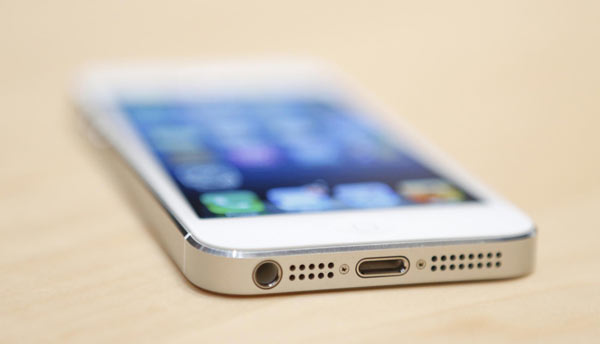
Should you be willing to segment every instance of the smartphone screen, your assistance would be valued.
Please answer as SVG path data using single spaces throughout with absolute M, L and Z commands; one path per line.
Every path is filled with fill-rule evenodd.
M 418 206 L 443 203 L 476 202 L 475 198 L 455 183 L 416 159 L 409 150 L 355 110 L 334 102 L 317 99 L 212 99 L 205 101 L 122 102 L 122 107 L 129 120 L 185 196 L 199 217 L 203 218 L 249 216 L 289 213 Z

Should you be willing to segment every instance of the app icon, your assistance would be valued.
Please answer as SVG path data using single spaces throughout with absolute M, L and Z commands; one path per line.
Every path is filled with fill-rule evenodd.
M 230 138 L 244 136 L 251 136 L 256 134 L 257 128 L 255 123 L 250 120 L 247 116 L 239 115 L 237 116 L 230 116 L 216 117 L 211 121 L 206 123 L 210 131 L 210 132 L 214 137 L 223 138 Z
M 340 139 L 343 143 L 348 156 L 359 163 L 367 164 L 375 162 L 390 162 L 398 158 L 397 154 L 392 145 L 385 142 L 383 138 L 365 133 L 360 132 L 352 136 L 348 136 Z
M 263 139 L 257 136 L 252 136 L 240 135 L 242 136 L 224 137 L 215 137 L 211 143 L 221 149 L 227 150 L 231 150 L 245 147 L 259 145 L 263 145 L 267 144 Z
M 286 145 L 291 159 L 299 165 L 308 166 L 319 166 L 334 165 L 339 162 L 340 152 L 337 146 L 333 142 L 326 140 L 304 139 L 300 139 L 295 142 L 290 141 Z
M 386 184 L 378 182 L 362 182 L 364 183 L 343 184 L 337 185 L 334 189 L 334 198 L 340 201 L 347 206 L 355 208 L 365 208 L 384 207 L 397 205 L 401 203 L 400 197 Z
M 148 133 L 149 138 L 156 150 L 165 153 L 183 153 L 192 152 L 205 149 L 199 140 L 200 132 L 195 127 L 180 125 L 160 125 L 149 130 Z
M 234 164 L 241 167 L 266 167 L 275 164 L 279 158 L 279 152 L 272 146 L 261 144 L 257 144 L 229 150 L 227 157 Z
M 184 185 L 191 188 L 200 190 L 232 189 L 240 186 L 242 182 L 242 175 L 238 170 L 231 166 L 214 163 L 205 163 L 201 164 L 193 164 L 177 166 L 175 169 L 175 174 L 178 180 Z
M 230 191 L 206 193 L 201 196 L 201 201 L 212 213 L 222 215 L 239 214 L 258 213 L 264 211 L 264 205 L 254 192 L 249 191 L 240 190 L 238 191 Z
M 278 208 L 285 211 L 310 211 L 331 209 L 333 206 L 333 202 L 327 193 L 327 189 L 325 186 L 317 184 L 308 185 L 297 187 L 286 187 L 270 189 L 267 193 L 267 198 Z
M 430 179 L 409 180 L 399 183 L 398 188 L 398 192 L 405 198 L 413 202 L 418 203 L 454 202 L 465 200 L 465 194 L 447 182 L 443 180 L 435 178 Z
M 162 106 L 142 105 L 140 106 L 127 106 L 127 110 L 132 114 L 132 116 L 135 120 L 144 124 L 157 124 L 169 121 L 172 117 L 173 109 L 166 106 Z
M 310 117 L 303 114 L 285 112 L 285 110 L 278 115 L 272 116 L 267 124 L 268 128 L 274 136 L 281 137 L 305 134 L 311 132 L 315 125 L 313 121 Z
M 200 150 L 185 152 L 176 152 L 165 154 L 165 156 L 169 163 L 174 165 L 207 163 L 214 160 L 213 154 L 209 151 L 200 149 Z

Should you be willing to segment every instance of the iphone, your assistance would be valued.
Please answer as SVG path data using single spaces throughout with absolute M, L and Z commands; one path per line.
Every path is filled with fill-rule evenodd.
M 73 96 L 89 133 L 118 178 L 165 249 L 187 279 L 200 288 L 224 294 L 264 294 L 444 282 L 510 278 L 531 273 L 534 263 L 536 228 L 527 215 L 483 185 L 413 132 L 396 114 L 385 109 L 334 67 L 311 59 L 252 59 L 197 62 L 148 62 L 96 65 L 83 71 Z

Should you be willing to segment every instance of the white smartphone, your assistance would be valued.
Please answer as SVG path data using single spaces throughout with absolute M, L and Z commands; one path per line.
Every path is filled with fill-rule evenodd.
M 264 294 L 440 282 L 511 278 L 533 271 L 536 230 L 531 220 L 521 211 L 488 189 L 415 135 L 396 116 L 378 106 L 330 66 L 312 60 L 266 59 L 198 63 L 144 63 L 96 66 L 84 72 L 75 92 L 75 101 L 93 136 L 100 140 L 112 164 L 158 238 L 184 275 L 194 284 L 206 290 L 228 294 Z

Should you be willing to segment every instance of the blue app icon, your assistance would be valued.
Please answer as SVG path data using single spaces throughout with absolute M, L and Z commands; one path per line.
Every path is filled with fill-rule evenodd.
M 336 165 L 340 159 L 340 151 L 334 143 L 326 140 L 309 140 L 301 142 L 290 143 L 287 145 L 289 157 L 297 164 L 304 166 L 321 166 Z
M 206 149 L 200 142 L 201 133 L 198 128 L 191 126 L 171 124 L 167 125 L 156 126 L 148 130 L 148 136 L 154 147 L 159 151 L 163 153 L 187 153 Z
M 353 208 L 370 208 L 394 206 L 402 203 L 401 198 L 395 193 L 391 187 L 386 184 L 378 182 L 362 182 L 364 183 L 341 184 L 334 187 L 334 198 L 346 205 Z
M 256 124 L 248 118 L 244 116 L 228 116 L 226 117 L 215 118 L 212 122 L 207 123 L 209 130 L 214 137 L 223 138 L 230 138 L 244 136 L 251 136 L 256 135 L 257 131 Z
M 325 210 L 333 208 L 334 203 L 327 193 L 327 189 L 325 186 L 317 184 L 308 185 L 297 187 L 286 187 L 270 189 L 267 193 L 267 199 L 278 208 L 285 211 L 310 211 Z
M 200 164 L 179 165 L 175 169 L 175 174 L 178 180 L 185 186 L 198 190 L 207 190 L 230 189 L 238 188 L 242 182 L 242 175 L 237 169 L 229 165 L 214 163 L 202 163 Z
M 315 126 L 315 124 L 312 119 L 304 114 L 292 114 L 284 112 L 276 116 L 272 116 L 267 124 L 267 127 L 275 137 L 286 137 L 305 134 L 311 132 Z

